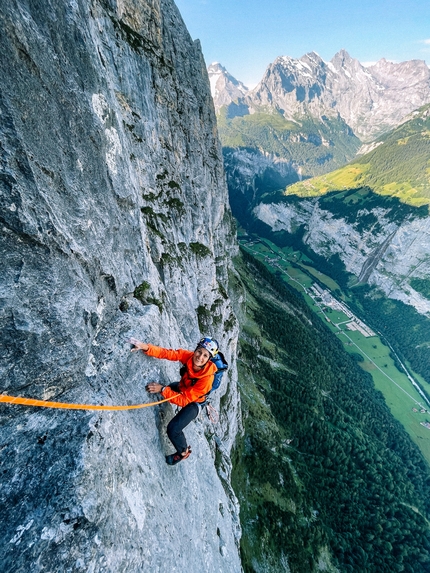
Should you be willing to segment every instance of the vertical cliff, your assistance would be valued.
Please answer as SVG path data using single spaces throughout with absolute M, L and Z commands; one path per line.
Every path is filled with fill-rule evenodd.
M 300 227 L 304 233 L 303 240 L 314 252 L 328 260 L 334 255 L 339 257 L 348 272 L 355 275 L 358 281 L 377 286 L 390 298 L 396 299 L 414 307 L 421 314 L 430 315 L 430 302 L 427 297 L 416 291 L 410 283 L 414 278 L 425 279 L 429 275 L 430 244 L 428 239 L 430 230 L 430 218 L 416 209 L 396 203 L 390 205 L 390 200 L 386 201 L 388 207 L 375 195 L 376 199 L 369 197 L 368 206 L 354 208 L 350 206 L 350 212 L 330 211 L 329 202 L 319 198 L 309 198 L 300 202 L 264 204 L 260 203 L 254 210 L 255 216 L 271 227 L 273 231 L 285 231 L 294 234 Z M 381 206 L 375 206 L 376 201 L 380 202 Z M 353 210 L 357 212 L 351 217 Z M 374 205 L 369 205 L 373 199 Z
M 34 409 L 4 405 L 0 407 L 1 480 L 0 555 L 3 572 L 82 571 L 102 572 L 181 571 L 241 571 L 237 542 L 240 534 L 235 497 L 231 490 L 229 453 L 238 425 L 235 355 L 238 326 L 227 295 L 229 256 L 236 248 L 205 64 L 198 43 L 193 43 L 172 0 L 5 0 L 0 15 L 1 46 L 0 143 L 1 255 L 3 271 L 0 278 L 2 346 L 0 368 L 3 393 L 71 402 L 110 404 L 146 402 L 144 387 L 149 380 L 172 381 L 179 379 L 177 365 L 130 353 L 126 338 L 132 336 L 166 346 L 192 348 L 201 334 L 211 333 L 218 338 L 231 366 L 216 400 L 222 396 L 220 423 L 214 426 L 203 415 L 186 430 L 194 452 L 187 461 L 172 469 L 165 464 L 160 428 L 171 407 L 107 413 Z

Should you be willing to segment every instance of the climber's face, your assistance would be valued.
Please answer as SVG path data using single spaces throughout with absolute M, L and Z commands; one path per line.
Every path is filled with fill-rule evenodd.
M 193 357 L 193 366 L 195 370 L 199 370 L 200 369 L 207 363 L 210 358 L 210 353 L 206 350 L 204 348 L 198 347 L 195 351 Z

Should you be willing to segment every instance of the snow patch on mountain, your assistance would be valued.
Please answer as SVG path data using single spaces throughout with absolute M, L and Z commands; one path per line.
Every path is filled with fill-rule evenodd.
M 287 119 L 292 120 L 308 116 L 315 118 L 340 116 L 364 143 L 369 143 L 385 132 L 401 123 L 404 117 L 430 101 L 430 70 L 424 61 L 418 60 L 396 63 L 382 59 L 375 64 L 366 67 L 348 54 L 345 50 L 341 50 L 327 63 L 314 51 L 297 59 L 287 56 L 279 56 L 268 66 L 260 83 L 250 92 L 226 71 L 220 64 L 213 64 L 208 68 L 216 110 L 234 101 L 246 106 L 249 114 L 258 111 L 261 107 L 279 109 Z

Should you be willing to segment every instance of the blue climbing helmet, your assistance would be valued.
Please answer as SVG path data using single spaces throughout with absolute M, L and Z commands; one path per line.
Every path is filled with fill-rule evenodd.
M 218 353 L 219 349 L 219 345 L 217 341 L 214 339 L 209 337 L 205 337 L 201 339 L 197 345 L 197 348 L 201 347 L 208 351 L 210 353 L 211 357 L 215 357 Z

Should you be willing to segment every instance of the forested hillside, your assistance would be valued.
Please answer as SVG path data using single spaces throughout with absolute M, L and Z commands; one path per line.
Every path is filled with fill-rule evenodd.
M 429 168 L 430 146 L 430 104 L 411 115 L 409 120 L 376 141 L 374 149 L 357 159 L 353 160 L 350 164 L 328 174 L 313 179 L 298 183 L 288 188 L 286 193 L 302 196 L 313 196 L 345 189 L 356 189 L 367 185 L 376 193 L 398 197 L 403 202 L 418 206 L 430 203 L 430 185 Z
M 319 319 L 315 318 L 298 296 L 249 255 L 244 253 L 236 259 L 236 289 L 245 291 L 246 307 L 241 317 L 242 329 L 240 344 L 240 381 L 245 432 L 235 451 L 233 485 L 240 501 L 243 532 L 241 551 L 245 572 L 288 570 L 287 563 L 292 573 L 324 571 L 356 573 L 428 572 L 430 565 L 429 519 L 430 515 L 430 469 L 400 424 L 393 419 L 380 393 L 375 390 L 370 375 L 364 372 Z
M 248 148 L 262 151 L 266 154 L 273 154 L 282 159 L 290 161 L 303 176 L 309 177 L 323 173 L 343 165 L 354 157 L 360 145 L 360 141 L 341 118 L 330 118 L 324 117 L 319 120 L 311 117 L 302 117 L 296 121 L 288 121 L 278 110 L 268 110 L 263 108 L 259 111 L 250 115 L 229 117 L 227 108 L 223 107 L 220 111 L 217 118 L 220 137 L 223 147 L 240 148 Z

